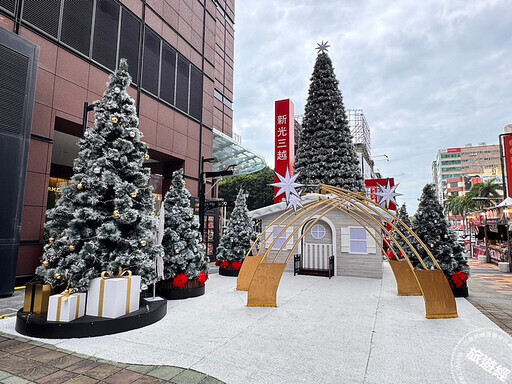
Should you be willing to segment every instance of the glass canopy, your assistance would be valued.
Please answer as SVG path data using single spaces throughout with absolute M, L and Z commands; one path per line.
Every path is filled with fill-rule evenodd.
M 259 171 L 265 167 L 266 163 L 263 157 L 256 154 L 243 146 L 232 138 L 213 128 L 213 156 L 216 162 L 212 162 L 212 171 L 221 171 L 225 170 L 230 166 L 235 166 L 234 171 L 234 175 L 238 176 L 253 173 Z

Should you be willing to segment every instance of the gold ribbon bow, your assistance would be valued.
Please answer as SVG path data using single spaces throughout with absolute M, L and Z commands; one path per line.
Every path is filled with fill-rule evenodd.
M 67 289 L 62 292 L 61 291 L 62 299 L 63 301 L 67 301 L 72 294 L 73 294 L 75 290 L 74 288 L 70 288 L 68 289 Z

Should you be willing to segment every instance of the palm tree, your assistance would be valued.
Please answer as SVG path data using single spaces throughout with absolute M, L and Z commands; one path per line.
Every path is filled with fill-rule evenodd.
M 489 207 L 498 203 L 502 198 L 502 196 L 497 190 L 502 188 L 501 184 L 497 183 L 495 178 L 481 183 L 474 184 L 469 192 L 469 193 L 476 202 L 476 204 L 480 209 Z
M 467 225 L 467 214 L 477 209 L 475 202 L 474 197 L 471 193 L 467 193 L 467 194 L 463 196 L 453 195 L 449 196 L 445 203 L 445 208 L 447 215 L 451 212 L 455 216 L 462 216 L 464 225 L 464 232 L 466 231 Z

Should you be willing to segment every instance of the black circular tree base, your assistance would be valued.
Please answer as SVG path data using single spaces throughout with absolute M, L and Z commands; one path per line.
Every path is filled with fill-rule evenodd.
M 237 277 L 239 274 L 239 270 L 227 269 L 219 268 L 219 274 L 225 276 Z
M 159 294 L 169 300 L 177 300 L 195 297 L 199 296 L 204 295 L 205 291 L 205 285 L 192 288 L 178 289 L 167 289 L 162 286 L 159 290 Z
M 18 312 L 15 329 L 18 333 L 32 337 L 54 339 L 81 338 L 106 335 L 118 333 L 143 327 L 154 323 L 162 319 L 167 314 L 167 309 L 166 300 L 148 301 L 141 299 L 140 309 L 115 319 L 85 315 L 70 322 L 58 322 L 46 321 L 46 314 L 35 314 L 23 313 L 21 308 Z

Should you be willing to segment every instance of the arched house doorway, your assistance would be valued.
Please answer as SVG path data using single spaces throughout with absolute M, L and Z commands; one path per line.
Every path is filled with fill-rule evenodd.
M 313 224 L 316 219 L 315 217 L 304 223 L 301 229 L 301 235 L 304 234 L 300 246 L 302 256 L 301 259 L 301 272 L 306 272 L 324 271 L 328 271 L 329 267 L 329 257 L 335 255 L 336 245 L 336 231 L 333 223 L 325 217 Z M 334 271 L 336 271 L 336 257 L 335 260 L 335 266 Z

